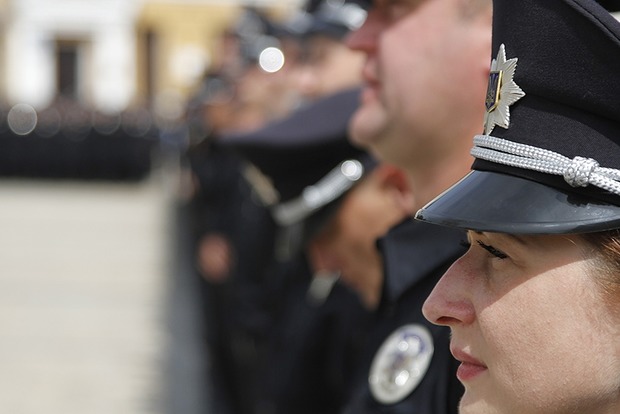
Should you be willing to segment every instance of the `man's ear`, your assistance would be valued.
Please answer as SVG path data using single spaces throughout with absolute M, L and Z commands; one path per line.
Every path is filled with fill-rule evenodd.
M 410 215 L 414 213 L 415 203 L 415 198 L 408 177 L 404 171 L 390 164 L 381 164 L 376 167 L 376 171 L 377 177 L 383 189 L 388 192 L 388 193 L 392 199 L 405 215 Z

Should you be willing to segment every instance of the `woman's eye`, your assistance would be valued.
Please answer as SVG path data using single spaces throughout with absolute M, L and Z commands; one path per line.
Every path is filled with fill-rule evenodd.
M 477 244 L 484 249 L 494 256 L 500 259 L 504 259 L 508 258 L 508 254 L 507 256 L 503 251 L 497 249 L 492 246 L 486 244 L 479 240 L 476 240 Z

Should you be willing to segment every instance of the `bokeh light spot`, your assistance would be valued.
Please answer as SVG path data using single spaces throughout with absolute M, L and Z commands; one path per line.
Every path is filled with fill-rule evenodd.
M 37 114 L 35 109 L 27 104 L 21 103 L 13 106 L 10 110 L 7 116 L 7 121 L 10 129 L 17 135 L 26 135 L 32 132 L 35 128 L 37 124 Z
M 284 65 L 285 58 L 283 52 L 279 48 L 273 47 L 268 47 L 261 52 L 259 56 L 259 64 L 261 68 L 265 71 L 269 73 L 274 73 L 280 70 Z

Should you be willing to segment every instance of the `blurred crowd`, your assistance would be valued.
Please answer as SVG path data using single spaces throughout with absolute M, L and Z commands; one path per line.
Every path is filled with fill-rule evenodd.
M 202 280 L 205 323 L 205 350 L 211 363 L 210 380 L 218 397 L 217 410 L 226 410 L 230 413 L 337 413 L 344 401 L 345 377 L 349 375 L 369 316 L 356 295 L 336 282 L 332 275 L 323 275 L 317 284 L 303 254 L 273 219 L 272 209 L 283 197 L 273 180 L 297 181 L 295 188 L 305 183 L 294 168 L 281 167 L 277 177 L 267 177 L 261 168 L 233 144 L 239 136 L 259 143 L 265 127 L 284 121 L 324 99 L 344 92 L 351 96 L 329 114 L 322 108 L 318 120 L 325 125 L 288 121 L 292 127 L 275 134 L 306 135 L 316 142 L 319 152 L 307 150 L 316 144 L 300 142 L 292 135 L 293 162 L 306 164 L 311 175 L 322 174 L 321 151 L 333 151 L 330 143 L 324 145 L 319 142 L 331 128 L 339 141 L 347 140 L 344 129 L 357 100 L 357 89 L 361 82 L 362 54 L 349 49 L 344 42 L 345 36 L 361 25 L 367 15 L 363 3 L 312 1 L 292 15 L 276 20 L 257 8 L 247 8 L 236 22 L 221 35 L 217 63 L 212 66 L 189 101 L 186 109 L 187 149 L 182 155 L 181 198 L 187 215 L 196 276 Z M 273 165 L 291 160 L 285 151 L 273 155 Z M 347 145 L 345 153 L 336 148 L 336 157 L 361 151 Z
M 44 109 L 38 110 L 24 102 L 11 107 L 0 104 L 0 177 L 33 177 L 37 178 L 95 180 L 136 181 L 148 176 L 153 166 L 153 154 L 159 146 L 159 131 L 151 112 L 145 108 L 135 107 L 119 112 L 107 112 L 86 106 L 73 99 L 60 95 Z

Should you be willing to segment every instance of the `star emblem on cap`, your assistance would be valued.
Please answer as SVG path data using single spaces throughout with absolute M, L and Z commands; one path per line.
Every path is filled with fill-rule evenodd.
M 496 59 L 492 61 L 486 98 L 485 102 L 486 110 L 484 122 L 484 132 L 486 135 L 490 134 L 495 126 L 499 126 L 506 129 L 510 126 L 510 112 L 509 107 L 523 97 L 525 94 L 517 84 L 513 81 L 518 59 L 514 58 L 506 60 L 505 48 L 504 44 L 500 44 Z

